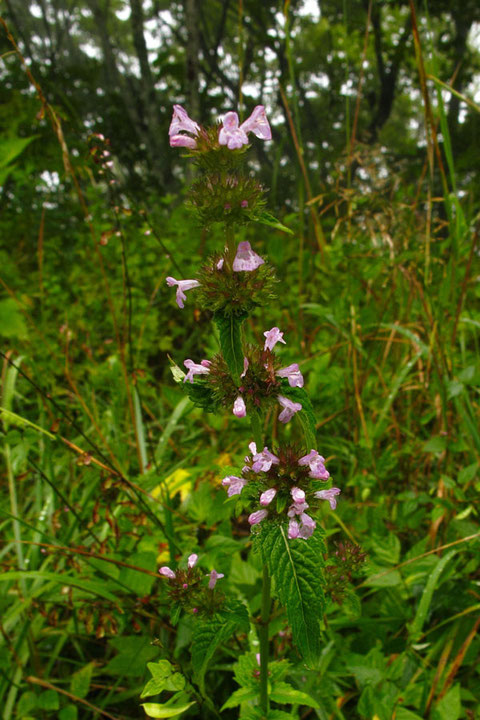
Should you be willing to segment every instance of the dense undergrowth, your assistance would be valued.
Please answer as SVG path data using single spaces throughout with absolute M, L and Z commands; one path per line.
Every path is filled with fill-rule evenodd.
M 202 234 L 179 196 L 148 197 L 143 207 L 124 196 L 115 167 L 98 174 L 95 151 L 50 191 L 39 222 L 2 249 L 2 405 L 3 451 L 0 691 L 4 718 L 139 718 L 139 695 L 149 676 L 147 662 L 167 659 L 192 683 L 195 702 L 184 717 L 213 717 L 237 687 L 238 657 L 257 650 L 255 625 L 221 644 L 210 660 L 203 693 L 189 654 L 195 617 L 182 617 L 175 629 L 170 622 L 166 590 L 156 571 L 160 565 L 198 551 L 202 569 L 223 572 L 225 586 L 256 615 L 260 607 L 261 560 L 253 552 L 246 516 L 236 517 L 219 482 L 251 439 L 247 426 L 234 416 L 202 414 L 172 380 L 169 358 L 181 366 L 185 357 L 212 356 L 219 346 L 208 315 L 197 310 L 179 312 L 164 279 L 169 274 L 189 277 L 201 259 L 224 243 L 218 228 Z M 336 175 L 319 200 L 294 211 L 277 210 L 294 236 L 260 225 L 238 230 L 238 239 L 247 239 L 276 266 L 279 298 L 249 321 L 252 334 L 277 324 L 289 339 L 281 354 L 283 364 L 300 360 L 317 417 L 317 439 L 333 476 L 343 489 L 337 510 L 316 517 L 326 534 L 327 609 L 322 622 L 324 647 L 318 668 L 306 670 L 293 644 L 283 609 L 275 606 L 270 630 L 275 660 L 289 660 L 289 681 L 315 699 L 317 708 L 295 707 L 292 717 L 396 720 L 477 718 L 480 699 L 479 652 L 480 595 L 478 509 L 480 434 L 478 427 L 479 338 L 477 206 L 456 199 L 454 165 L 447 143 L 444 166 L 434 166 L 435 136 L 427 134 L 430 161 L 416 185 L 391 172 L 384 176 L 382 153 L 357 145 L 353 155 L 339 159 Z M 347 542 L 357 543 L 368 556 L 362 570 L 348 584 L 339 567 Z M 436 120 L 448 136 L 441 104 Z M 221 717 L 238 717 L 238 708 L 226 708 Z M 14 231 L 13 217 L 6 218 L 1 229 Z M 91 138 L 90 148 L 104 148 L 99 138 Z M 291 422 L 290 437 L 294 442 L 299 430 Z M 362 169 L 351 178 L 352 162 Z

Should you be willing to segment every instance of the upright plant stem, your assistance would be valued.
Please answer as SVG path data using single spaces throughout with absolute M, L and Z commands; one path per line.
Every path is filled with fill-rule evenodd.
M 270 615 L 271 597 L 270 599 L 271 580 L 266 566 L 263 567 L 262 598 L 258 635 L 259 633 L 260 651 L 260 705 L 262 712 L 266 717 L 269 709 L 268 690 L 268 672 L 269 650 L 269 632 L 268 628 Z M 250 415 L 250 421 L 255 443 L 259 452 L 263 449 L 263 437 L 260 417 L 254 411 Z
M 259 633 L 260 647 L 260 707 L 265 716 L 268 714 L 269 707 L 268 690 L 268 672 L 269 650 L 269 631 L 268 627 L 269 623 L 271 599 L 270 594 L 271 580 L 266 565 L 263 569 L 262 603 Z

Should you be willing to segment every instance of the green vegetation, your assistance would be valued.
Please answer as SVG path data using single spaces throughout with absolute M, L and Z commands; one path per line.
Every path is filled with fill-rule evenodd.
M 203 232 L 185 203 L 191 181 L 180 151 L 167 147 L 172 104 L 182 102 L 202 123 L 238 107 L 245 118 L 255 104 L 264 101 L 273 125 L 273 142 L 253 145 L 251 174 L 269 189 L 262 221 L 235 228 L 237 240 L 247 240 L 276 268 L 276 297 L 245 321 L 250 336 L 263 343 L 262 328 L 281 327 L 289 343 L 280 350 L 283 365 L 299 361 L 313 406 L 303 413 L 308 431 L 315 415 L 317 444 L 342 492 L 335 512 L 323 508 L 315 518 L 325 537 L 297 561 L 309 567 L 311 553 L 323 556 L 325 601 L 320 649 L 308 630 L 316 607 L 323 607 L 319 576 L 271 607 L 269 692 L 274 708 L 267 717 L 360 720 L 477 720 L 480 701 L 479 474 L 480 305 L 478 254 L 480 109 L 474 95 L 479 70 L 477 2 L 331 2 L 321 2 L 321 16 L 312 18 L 299 2 L 160 2 L 83 0 L 76 4 L 7 0 L 1 28 L 0 245 L 1 455 L 0 554 L 0 694 L 3 719 L 143 718 L 142 702 L 164 717 L 258 719 L 251 704 L 258 696 L 258 618 L 262 611 L 262 570 L 289 566 L 289 550 L 271 537 L 272 552 L 254 552 L 247 518 L 226 495 L 220 479 L 236 472 L 252 435 L 249 425 L 227 411 L 205 414 L 174 380 L 185 358 L 211 357 L 227 344 L 228 330 L 196 305 L 194 290 L 180 311 L 165 277 L 192 278 L 207 254 L 221 253 L 226 239 L 219 223 Z M 160 565 L 176 567 L 195 551 L 203 575 L 215 567 L 231 603 L 200 631 L 193 615 L 173 613 Z M 318 658 L 307 668 L 292 640 L 290 605 L 305 608 L 296 633 L 303 637 L 303 655 Z M 273 435 L 294 443 L 303 435 L 299 418 L 282 427 L 272 411 Z

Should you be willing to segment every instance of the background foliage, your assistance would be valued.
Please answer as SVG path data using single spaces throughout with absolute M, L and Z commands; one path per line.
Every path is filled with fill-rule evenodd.
M 222 642 L 201 670 L 189 661 L 195 620 L 184 616 L 174 629 L 157 567 L 198 550 L 203 568 L 225 573 L 224 586 L 256 615 L 260 601 L 261 559 L 252 552 L 245 516 L 235 517 L 219 481 L 241 458 L 251 437 L 242 421 L 195 409 L 171 378 L 168 355 L 176 362 L 213 355 L 219 345 L 208 316 L 194 309 L 194 298 L 179 312 L 164 276 L 191 277 L 201 258 L 224 242 L 217 227 L 202 233 L 184 206 L 188 181 L 185 159 L 167 146 L 172 103 L 182 102 L 194 118 L 207 124 L 236 106 L 246 115 L 260 100 L 267 106 L 275 141 L 254 146 L 252 171 L 269 189 L 269 208 L 295 235 L 261 225 L 238 233 L 276 266 L 280 282 L 277 302 L 258 311 L 250 332 L 277 325 L 285 331 L 284 365 L 299 359 L 317 415 L 318 446 L 343 494 L 337 510 L 318 519 L 326 531 L 327 599 L 322 660 L 318 668 L 306 672 L 291 641 L 287 619 L 279 607 L 270 629 L 279 674 L 315 699 L 317 708 L 278 694 L 280 708 L 297 701 L 292 717 L 456 720 L 477 717 L 480 695 L 479 663 L 478 474 L 480 439 L 478 418 L 480 313 L 478 308 L 479 6 L 474 0 L 444 0 L 429 4 L 386 0 L 306 3 L 131 0 L 84 0 L 76 2 L 4 0 L 1 43 L 0 166 L 2 441 L 0 688 L 3 718 L 138 718 L 139 695 L 149 676 L 146 663 L 167 659 L 194 685 L 196 703 L 184 716 L 208 718 L 215 714 L 197 678 L 203 672 L 208 696 L 227 706 L 221 717 L 238 717 L 238 708 L 227 700 L 238 686 L 252 685 L 252 666 L 256 632 L 243 626 Z M 335 540 L 357 542 L 368 555 L 365 572 L 335 605 Z

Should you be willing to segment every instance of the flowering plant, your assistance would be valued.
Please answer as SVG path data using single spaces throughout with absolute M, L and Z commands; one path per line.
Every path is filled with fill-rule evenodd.
M 248 241 L 235 241 L 235 225 L 255 221 L 288 230 L 264 210 L 263 188 L 244 172 L 244 158 L 251 134 L 265 141 L 273 138 L 264 107 L 259 104 L 242 124 L 236 112 L 226 112 L 222 125 L 203 129 L 181 106 L 175 105 L 169 132 L 171 147 L 186 148 L 200 170 L 192 188 L 189 204 L 205 227 L 220 220 L 225 226 L 225 246 L 207 259 L 194 279 L 165 278 L 168 286 L 176 288 L 176 304 L 184 311 L 188 291 L 195 290 L 188 302 L 210 312 L 218 333 L 219 352 L 209 359 L 187 358 L 183 362 L 186 372 L 175 366 L 174 375 L 194 404 L 210 412 L 224 412 L 239 419 L 249 428 L 249 451 L 240 470 L 223 478 L 224 498 L 236 504 L 236 514 L 245 515 L 252 532 L 253 547 L 260 553 L 263 565 L 261 613 L 255 625 L 259 648 L 255 661 L 256 693 L 247 692 L 252 718 L 270 718 L 270 701 L 279 702 L 269 675 L 276 663 L 269 663 L 269 626 L 271 611 L 271 582 L 274 578 L 274 596 L 285 608 L 294 641 L 307 666 L 315 666 L 321 654 L 320 625 L 324 604 L 324 535 L 315 517 L 324 500 L 335 510 L 340 489 L 332 486 L 326 461 L 317 448 L 314 410 L 304 388 L 304 378 L 298 362 L 286 364 L 277 356 L 278 348 L 288 344 L 283 331 L 276 326 L 264 331 L 261 345 L 246 341 L 244 321 L 253 311 L 275 297 L 276 277 L 273 269 Z M 202 694 L 206 666 L 218 642 L 249 622 L 245 606 L 239 601 L 229 601 L 216 584 L 224 575 L 211 568 L 208 583 L 197 565 L 197 554 L 189 555 L 184 570 L 165 566 L 159 569 L 168 584 L 174 623 L 181 609 L 196 617 L 191 657 Z M 276 413 L 281 424 L 295 423 L 296 443 L 288 444 L 280 438 L 273 444 L 267 441 L 268 423 Z M 315 706 L 313 699 L 281 683 L 289 689 L 291 701 Z M 223 707 L 239 705 L 235 693 Z

